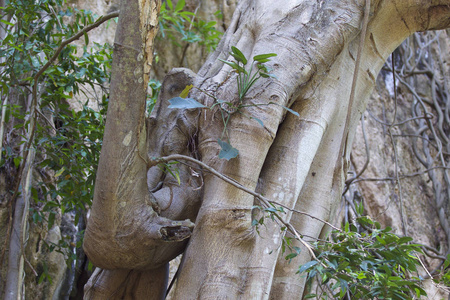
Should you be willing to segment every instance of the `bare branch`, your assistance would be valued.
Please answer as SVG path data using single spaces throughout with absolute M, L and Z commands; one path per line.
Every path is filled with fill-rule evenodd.
M 270 206 L 270 204 L 277 205 L 285 209 L 289 210 L 293 212 L 307 216 L 311 218 L 319 221 L 327 225 L 336 230 L 341 231 L 341 230 L 330 223 L 326 221 L 312 215 L 308 213 L 293 209 L 275 201 L 271 200 L 252 190 L 244 186 L 238 182 L 231 178 L 227 176 L 222 174 L 206 164 L 194 158 L 188 156 L 175 154 L 164 157 L 156 158 L 148 158 L 148 166 L 149 168 L 157 165 L 161 163 L 164 163 L 175 160 L 183 160 L 192 162 L 197 164 L 219 178 L 237 188 L 242 190 L 247 193 L 253 196 L 267 205 Z M 282 221 L 285 226 L 287 224 Z

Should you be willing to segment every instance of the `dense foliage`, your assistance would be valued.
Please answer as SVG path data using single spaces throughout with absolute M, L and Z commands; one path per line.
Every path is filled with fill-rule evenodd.
M 197 17 L 196 12 L 192 12 L 185 9 L 185 0 L 178 0 L 175 6 L 171 0 L 168 0 L 163 2 L 161 7 L 159 19 L 160 29 L 160 37 L 169 40 L 178 47 L 182 47 L 186 49 L 189 45 L 197 43 L 205 48 L 209 52 L 215 49 L 223 33 L 216 29 L 216 21 L 207 21 Z M 214 14 L 220 17 L 221 15 L 220 10 Z
M 410 299 L 416 296 L 427 295 L 422 286 L 422 279 L 418 274 L 418 268 L 421 264 L 418 257 L 422 252 L 420 245 L 412 243 L 412 237 L 400 237 L 393 233 L 390 228 L 381 229 L 380 224 L 366 217 L 362 217 L 357 220 L 359 224 L 364 224 L 366 229 L 359 234 L 357 226 L 346 224 L 344 231 L 334 231 L 328 242 L 315 242 L 315 249 L 317 256 L 317 260 L 310 261 L 299 268 L 299 273 L 309 272 L 307 276 L 308 280 L 317 279 L 321 286 L 316 293 L 311 293 L 309 297 L 315 298 L 323 295 L 330 291 L 335 298 L 341 299 L 345 296 L 355 299 Z
M 90 44 L 88 35 L 84 32 L 84 44 L 81 48 L 71 44 L 61 47 L 64 43 L 99 19 L 92 12 L 69 7 L 62 0 L 48 1 L 18 1 L 6 1 L 6 6 L 1 11 L 1 19 L 4 36 L 0 46 L 1 66 L 1 89 L 2 107 L 5 117 L 2 125 L 5 130 L 4 143 L 0 165 L 3 171 L 14 170 L 9 173 L 12 184 L 9 202 L 14 203 L 21 191 L 20 180 L 23 175 L 23 166 L 26 162 L 26 154 L 32 147 L 36 152 L 36 159 L 30 162 L 39 173 L 32 188 L 32 196 L 33 202 L 30 206 L 30 216 L 37 225 L 52 227 L 57 215 L 67 212 L 75 212 L 75 224 L 91 203 L 96 168 L 101 147 L 105 110 L 107 102 L 107 86 L 109 81 L 112 50 L 109 45 Z M 69 251 L 69 243 L 64 242 L 64 238 L 58 245 L 50 245 L 51 249 L 55 248 L 66 254 L 70 262 L 73 257 L 73 251 Z M 98 109 L 94 110 L 91 107 L 95 101 Z M 97 91 L 94 98 L 90 93 L 90 91 Z

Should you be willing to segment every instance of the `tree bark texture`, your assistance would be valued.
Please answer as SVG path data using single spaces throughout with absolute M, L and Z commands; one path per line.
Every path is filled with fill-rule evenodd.
M 146 180 L 146 152 L 152 157 L 180 154 L 191 155 L 229 177 L 279 203 L 329 221 L 341 195 L 355 128 L 365 107 L 377 75 L 389 54 L 412 32 L 450 27 L 450 1 L 377 1 L 335 0 L 314 2 L 301 0 L 278 3 L 254 0 L 240 2 L 227 31 L 217 49 L 196 75 L 186 70 L 174 70 L 166 79 L 159 102 L 148 122 L 150 128 L 147 143 L 143 115 L 147 66 L 143 68 L 143 37 L 135 33 L 140 31 L 137 11 L 142 12 L 143 3 L 123 1 L 115 45 L 111 97 L 93 208 L 86 232 L 85 245 L 86 252 L 96 265 L 104 269 L 104 285 L 111 287 L 112 278 L 123 278 L 126 269 L 142 270 L 141 275 L 146 277 L 158 273 L 171 258 L 182 251 L 185 245 L 181 240 L 188 237 L 195 221 L 195 227 L 185 253 L 175 292 L 174 299 L 289 299 L 303 295 L 304 283 L 294 273 L 300 264 L 311 259 L 305 248 L 289 265 L 279 252 L 282 235 L 278 225 L 270 223 L 257 234 L 251 220 L 258 212 L 252 208 L 259 204 L 254 197 L 191 165 L 179 166 L 181 186 L 173 177 L 154 166 L 149 169 Z M 229 59 L 230 46 L 236 46 L 249 58 L 259 54 L 277 53 L 268 64 L 276 77 L 258 80 L 244 98 L 245 114 L 261 120 L 264 126 L 240 113 L 232 114 L 227 130 L 231 144 L 239 150 L 239 157 L 228 161 L 218 159 L 220 148 L 217 141 L 224 129 L 218 110 L 168 110 L 166 100 L 178 95 L 188 83 L 193 82 L 195 87 L 190 96 L 208 106 L 214 105 L 215 98 L 231 102 L 238 102 L 236 74 L 219 59 Z M 322 223 L 302 215 L 288 213 L 282 217 L 303 234 L 315 237 L 323 236 L 328 230 Z M 358 51 L 361 57 L 353 104 L 348 108 Z M 359 49 L 365 6 L 371 3 L 363 49 Z M 166 231 L 172 231 L 180 242 L 167 243 Z M 299 113 L 300 117 L 287 113 L 281 106 L 289 107 Z M 136 286 L 149 282 L 132 280 Z M 348 137 L 344 132 L 349 117 Z M 90 289 L 95 288 L 95 281 L 91 281 Z M 155 293 L 155 300 L 162 295 Z
M 229 77 L 230 68 L 217 59 L 229 59 L 227 53 L 232 45 L 241 49 L 247 57 L 272 52 L 279 54 L 269 63 L 277 79 L 259 81 L 250 91 L 246 102 L 257 104 L 271 101 L 290 107 L 299 112 L 300 118 L 287 114 L 278 106 L 262 106 L 249 108 L 247 114 L 264 121 L 264 129 L 257 123 L 239 115 L 233 116 L 228 127 L 231 143 L 241 152 L 236 160 L 225 162 L 217 159 L 219 148 L 215 142 L 222 129 L 220 121 L 212 113 L 200 118 L 200 130 L 199 147 L 202 160 L 248 187 L 255 188 L 259 181 L 258 190 L 264 195 L 290 207 L 295 207 L 325 220 L 329 219 L 340 195 L 346 169 L 335 169 L 341 165 L 339 155 L 348 103 L 362 25 L 364 1 L 330 1 L 318 3 L 298 1 L 278 6 L 262 1 L 247 1 L 238 6 L 233 22 L 215 53 L 199 72 L 195 85 L 215 94 L 217 98 L 232 101 L 237 97 L 234 76 Z M 288 266 L 281 257 L 277 267 L 276 254 L 281 240 L 277 226 L 259 238 L 250 227 L 253 198 L 209 175 L 205 175 L 203 203 L 198 215 L 195 229 L 185 256 L 185 262 L 179 280 L 175 298 L 202 299 L 266 299 L 273 290 L 272 299 L 286 299 L 302 294 L 303 286 L 294 275 L 297 265 L 311 260 L 306 250 Z M 449 7 L 442 3 L 419 5 L 414 2 L 373 1 L 356 89 L 355 102 L 352 108 L 349 145 L 357 122 L 360 117 L 379 71 L 389 54 L 412 32 L 448 26 Z M 324 229 L 322 223 L 294 214 L 293 222 L 301 233 L 318 237 Z M 197 92 L 196 97 L 210 103 L 212 99 Z M 440 14 L 441 18 L 429 17 Z
M 190 235 L 193 224 L 189 221 L 174 222 L 159 216 L 159 209 L 148 190 L 146 176 L 147 169 L 146 162 L 147 152 L 145 122 L 146 88 L 148 83 L 153 51 L 153 40 L 157 30 L 157 16 L 160 5 L 159 1 L 123 1 L 114 47 L 113 78 L 111 85 L 111 97 L 108 110 L 104 142 L 98 172 L 92 213 L 87 226 L 84 244 L 85 251 L 94 264 L 100 268 L 112 270 L 119 269 L 154 269 L 155 277 L 165 278 L 166 273 L 160 271 L 168 262 L 182 251 L 184 247 L 183 240 Z M 124 272 L 112 271 L 105 275 L 95 278 L 113 278 L 117 281 Z M 102 297 L 100 284 L 89 289 L 93 298 Z M 165 290 L 159 284 L 165 280 L 155 280 L 154 290 Z M 137 281 L 148 286 L 148 280 Z M 106 298 L 116 294 L 106 294 Z M 157 243 L 164 246 L 156 247 Z M 170 244 L 165 241 L 175 241 Z

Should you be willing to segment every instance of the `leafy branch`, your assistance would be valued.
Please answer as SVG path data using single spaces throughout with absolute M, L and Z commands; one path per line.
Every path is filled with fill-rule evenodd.
M 60 46 L 56 50 L 52 56 L 42 68 L 34 75 L 33 80 L 34 82 L 32 92 L 32 100 L 31 111 L 34 116 L 31 120 L 30 126 L 30 130 L 25 148 L 23 157 L 27 158 L 29 150 L 33 141 L 36 125 L 35 120 L 37 116 L 37 109 L 38 101 L 37 90 L 39 85 L 38 82 L 40 77 L 53 63 L 58 57 L 62 50 L 69 44 L 78 39 L 84 35 L 91 30 L 99 26 L 108 20 L 112 18 L 118 17 L 119 12 L 114 12 L 102 17 L 101 17 L 94 23 L 82 29 L 72 37 L 61 42 Z M 22 172 L 27 162 L 26 158 L 21 165 L 18 172 L 19 176 L 19 180 L 17 182 L 12 199 L 12 203 L 16 197 L 17 197 L 21 180 Z
M 148 159 L 148 168 L 161 164 L 166 164 L 173 160 L 193 162 L 220 179 L 253 196 L 261 202 L 263 210 L 273 221 L 277 220 L 283 225 L 282 230 L 287 230 L 307 249 L 313 259 L 299 267 L 297 274 L 307 273 L 307 281 L 317 278 L 321 286 L 328 286 L 336 299 L 342 299 L 351 295 L 354 299 L 373 299 L 377 298 L 390 299 L 411 299 L 412 293 L 419 297 L 426 294 L 421 284 L 422 278 L 411 274 L 418 271 L 417 266 L 422 265 L 416 254 L 422 252 L 421 245 L 412 243 L 412 237 L 400 237 L 391 232 L 391 228 L 381 229 L 381 225 L 367 217 L 360 217 L 355 220 L 367 230 L 359 234 L 355 225 L 346 224 L 344 230 L 339 229 L 328 222 L 304 212 L 292 209 L 269 199 L 244 186 L 235 180 L 222 174 L 206 164 L 192 157 L 175 154 L 164 157 Z M 305 241 L 300 233 L 289 223 L 283 220 L 279 213 L 284 213 L 284 208 L 317 220 L 333 228 L 330 240 L 311 243 Z M 283 254 L 287 247 L 293 251 L 286 256 L 286 260 L 291 260 L 299 254 L 301 249 L 292 245 L 292 238 L 285 236 L 282 242 Z M 264 225 L 264 217 L 258 220 L 253 220 L 253 226 Z M 320 298 L 320 295 L 310 293 L 307 298 Z M 443 276 L 444 280 L 448 280 L 450 272 Z M 450 265 L 450 256 L 445 262 L 446 266 Z M 364 207 L 360 206 L 358 210 L 362 212 Z
M 301 236 L 297 231 L 292 225 L 285 221 L 273 210 L 271 208 L 277 205 L 281 207 L 309 217 L 320 221 L 338 231 L 340 230 L 328 222 L 304 212 L 292 209 L 275 201 L 273 201 L 254 191 L 244 186 L 235 180 L 219 172 L 213 168 L 206 164 L 196 159 L 189 156 L 175 154 L 170 156 L 156 158 L 154 157 L 147 159 L 147 169 L 161 164 L 166 164 L 174 160 L 180 160 L 189 161 L 197 164 L 217 177 L 222 180 L 247 193 L 253 196 L 262 203 L 267 210 L 274 213 L 273 216 L 277 218 L 310 252 L 311 256 L 315 258 L 315 254 L 313 250 L 309 244 L 303 240 Z
M 49 138 L 53 133 L 57 133 L 59 129 L 39 110 L 43 107 L 56 115 L 58 121 L 67 116 L 57 104 L 74 95 L 78 90 L 77 83 L 87 83 L 92 86 L 95 81 L 102 82 L 105 77 L 100 67 L 93 67 L 92 63 L 100 64 L 106 69 L 108 65 L 104 58 L 105 52 L 94 55 L 88 54 L 85 48 L 85 56 L 74 58 L 75 47 L 68 45 L 84 36 L 87 45 L 89 41 L 87 33 L 110 19 L 118 16 L 118 11 L 94 20 L 92 12 L 68 8 L 63 9 L 62 1 L 41 1 L 35 2 L 9 1 L 0 14 L 3 23 L 5 15 L 14 16 L 9 19 L 16 23 L 5 22 L 9 27 L 5 31 L 5 36 L 0 43 L 0 54 L 2 61 L 0 91 L 4 98 L 2 105 L 1 140 L 3 141 L 4 126 L 23 120 L 23 124 L 15 124 L 12 130 L 22 129 L 19 154 L 16 155 L 11 147 L 1 149 L 6 155 L 2 158 L 0 167 L 7 167 L 6 161 L 12 159 L 15 165 L 14 174 L 9 174 L 16 181 L 11 184 L 11 196 L 8 202 L 10 209 L 9 221 L 4 247 L 0 256 L 0 266 L 9 242 L 11 247 L 18 244 L 12 241 L 16 236 L 12 236 L 12 226 L 18 231 L 23 230 L 28 220 L 28 207 L 31 197 L 40 202 L 38 190 L 30 184 L 32 170 L 35 166 L 35 152 L 43 149 L 44 157 L 48 154 L 42 143 L 53 143 L 52 146 L 61 150 L 54 165 L 66 163 L 67 149 L 57 142 L 58 138 Z M 78 175 L 84 182 L 83 187 L 88 186 L 86 170 L 94 171 L 95 167 L 92 163 L 86 168 L 82 163 L 78 163 L 80 174 L 72 170 L 68 179 L 58 182 L 58 188 L 48 182 L 40 186 L 45 198 L 49 194 L 58 195 L 67 190 L 63 188 L 63 182 L 75 182 Z M 19 101 L 15 93 L 10 93 L 11 88 L 24 86 L 28 89 L 22 93 L 31 100 L 29 105 L 24 109 L 13 100 Z M 49 211 L 48 224 L 53 224 L 55 213 L 49 210 L 57 206 L 52 206 L 52 201 L 47 201 L 41 209 Z M 67 139 L 67 143 L 74 144 L 79 143 L 87 148 L 90 141 L 83 139 L 81 132 L 76 139 Z M 74 145 L 72 156 L 80 154 L 84 157 L 89 154 L 78 145 Z M 72 24 L 66 24 L 62 21 L 65 16 L 70 16 L 77 10 L 76 21 Z M 24 200 L 26 209 L 20 211 L 12 209 Z M 44 169 L 51 166 L 48 158 L 38 164 Z M 39 115 L 46 121 L 52 130 L 38 122 Z M 83 197 L 75 197 L 73 188 L 68 198 L 74 198 L 81 202 Z M 18 236 L 20 247 L 23 250 L 23 236 Z M 13 220 L 22 220 L 21 226 L 13 225 Z M 56 174 L 68 173 L 63 166 Z M 45 191 L 44 185 L 48 185 L 54 193 Z M 46 135 L 33 146 L 40 134 Z M 16 256 L 23 256 L 23 251 L 17 251 Z M 58 14 L 52 6 L 58 6 Z M 75 119 L 75 111 L 69 112 Z M 60 211 L 65 212 L 66 207 L 62 206 Z M 51 18 L 44 17 L 46 12 Z M 69 73 L 78 71 L 75 75 Z M 12 262 L 10 268 L 15 268 Z M 22 272 L 23 268 L 15 271 Z M 31 92 L 27 87 L 31 85 Z M 33 221 L 37 220 L 33 214 Z M 14 118 L 10 121 L 11 114 Z M 79 126 L 85 125 L 84 121 Z M 85 207 L 83 202 L 80 206 Z M 65 94 L 70 91 L 70 95 Z
M 297 273 L 307 273 L 307 280 L 311 281 L 316 278 L 321 286 L 327 286 L 333 297 L 337 299 L 342 299 L 346 296 L 355 299 L 412 299 L 414 295 L 418 297 L 427 295 L 421 285 L 422 277 L 412 275 L 418 271 L 417 267 L 422 265 L 416 254 L 423 253 L 419 244 L 411 243 L 413 239 L 409 237 L 400 237 L 391 232 L 391 228 L 381 229 L 381 225 L 367 217 L 360 217 L 355 220 L 369 230 L 358 234 L 356 226 L 346 223 L 344 231 L 333 231 L 329 241 L 323 242 L 316 242 L 314 246 L 318 260 L 313 260 L 301 265 Z M 310 293 L 308 298 L 322 298 L 319 294 Z

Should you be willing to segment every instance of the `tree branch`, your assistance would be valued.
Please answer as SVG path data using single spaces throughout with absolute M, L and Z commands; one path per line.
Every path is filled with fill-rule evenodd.
M 280 206 L 285 209 L 289 210 L 293 212 L 307 216 L 311 218 L 319 221 L 325 224 L 338 231 L 342 231 L 330 223 L 326 221 L 312 215 L 308 213 L 304 212 L 285 206 L 285 205 L 267 198 L 258 193 L 257 193 L 241 184 L 233 179 L 227 176 L 222 174 L 214 169 L 208 165 L 194 158 L 188 156 L 175 154 L 167 156 L 158 158 L 149 158 L 147 163 L 148 168 L 155 166 L 161 163 L 166 163 L 170 161 L 177 160 L 183 160 L 192 162 L 197 164 L 219 178 L 237 188 L 242 190 L 260 200 L 267 205 L 272 204 Z M 286 225 L 285 223 L 282 224 Z
M 106 21 L 112 18 L 120 16 L 119 15 L 119 11 L 117 11 L 101 17 L 94 23 L 82 29 L 77 33 L 75 35 L 68 39 L 63 41 L 54 54 L 42 68 L 38 72 L 34 77 L 35 80 L 40 77 L 43 73 L 56 59 L 65 46 L 78 39 L 86 33 L 102 24 Z
M 161 163 L 166 163 L 173 160 L 184 160 L 196 163 L 219 178 L 237 188 L 242 190 L 247 193 L 252 195 L 259 200 L 268 207 L 272 204 L 278 205 L 284 208 L 300 214 L 302 214 L 317 220 L 326 224 L 336 230 L 342 231 L 328 222 L 304 212 L 292 209 L 280 203 L 271 200 L 265 197 L 260 194 L 253 191 L 239 183 L 231 178 L 222 174 L 206 164 L 194 158 L 187 156 L 175 154 L 164 157 L 158 158 L 149 158 L 147 166 L 150 168 L 151 167 Z M 313 251 L 311 246 L 305 241 L 301 237 L 297 230 L 289 223 L 283 220 L 278 214 L 274 214 L 281 223 L 288 228 L 291 233 L 307 248 L 313 258 L 324 266 L 323 263 L 318 260 Z
M 31 114 L 35 114 L 37 105 L 37 93 L 38 81 L 40 77 L 45 71 L 56 59 L 65 46 L 78 39 L 86 33 L 95 28 L 99 26 L 106 21 L 119 15 L 118 11 L 109 14 L 100 18 L 94 23 L 84 28 L 77 33 L 69 39 L 63 41 L 54 54 L 48 61 L 36 74 L 33 78 L 34 83 L 33 88 L 33 98 L 31 110 Z M 26 146 L 24 149 L 24 157 L 28 157 L 28 152 L 32 142 L 34 136 L 35 128 L 35 122 L 31 128 L 31 129 Z M 20 178 L 24 167 L 26 163 L 26 158 L 20 167 L 19 173 L 19 180 L 16 182 L 20 183 Z M 17 195 L 20 184 L 17 184 L 12 199 L 13 200 Z
M 30 110 L 30 121 L 28 138 L 23 151 L 23 155 L 24 159 L 17 172 L 18 176 L 12 197 L 9 203 L 10 207 L 13 207 L 16 199 L 19 193 L 20 183 L 21 183 L 24 171 L 26 165 L 31 164 L 29 161 L 29 150 L 32 144 L 34 136 L 36 125 L 38 98 L 38 81 L 40 77 L 56 59 L 65 46 L 78 39 L 86 33 L 99 26 L 106 21 L 119 15 L 118 11 L 109 14 L 100 18 L 94 23 L 82 29 L 69 39 L 63 41 L 54 54 L 42 68 L 37 72 L 33 78 L 34 82 L 32 92 L 32 102 Z M 6 246 L 11 236 L 11 227 L 9 227 L 7 231 L 7 239 L 4 241 Z M 0 257 L 3 258 L 6 248 L 5 246 L 1 254 Z M 1 265 L 3 260 L 2 258 L 0 265 Z

